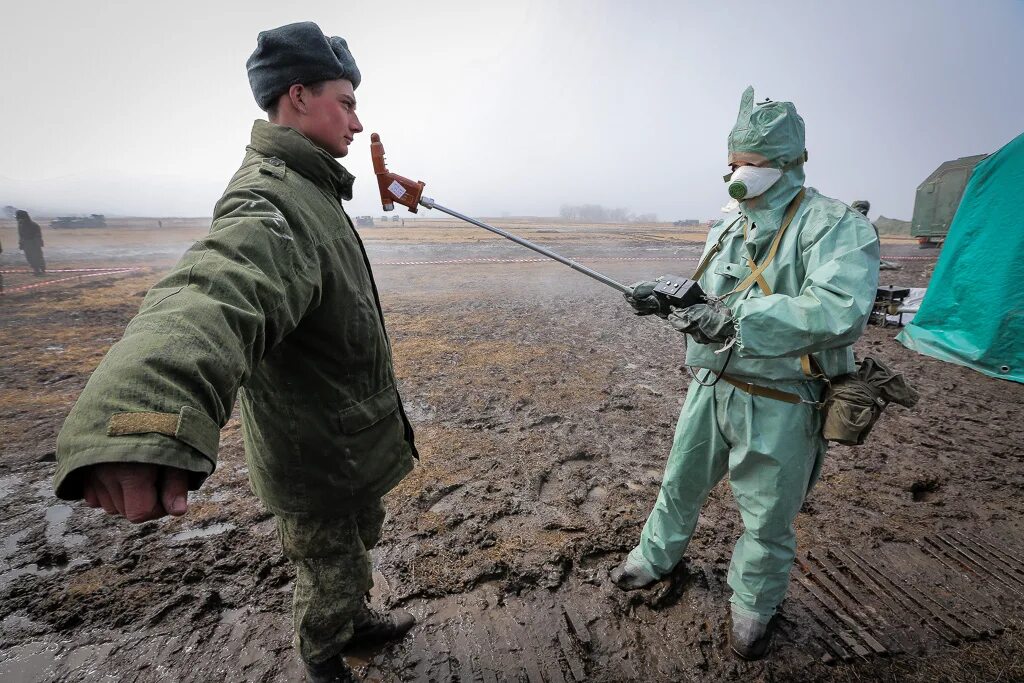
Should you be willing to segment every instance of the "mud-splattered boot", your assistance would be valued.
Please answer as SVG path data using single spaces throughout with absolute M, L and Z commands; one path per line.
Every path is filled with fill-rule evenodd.
M 400 639 L 415 623 L 415 618 L 411 613 L 400 609 L 384 612 L 373 609 L 367 601 L 355 618 L 353 623 L 354 631 L 352 638 L 347 642 L 347 647 L 365 645 Z
M 626 591 L 640 589 L 648 587 L 656 583 L 659 579 L 651 575 L 644 569 L 631 563 L 627 557 L 621 564 L 610 572 L 610 577 L 614 584 L 621 589 Z
M 353 683 L 361 680 L 339 654 L 324 662 L 316 664 L 305 663 L 306 678 L 309 683 Z
M 746 660 L 757 660 L 763 658 L 768 652 L 770 648 L 776 620 L 773 618 L 765 623 L 754 617 L 742 614 L 733 608 L 731 616 L 732 625 L 730 636 L 730 645 L 733 652 L 739 657 Z

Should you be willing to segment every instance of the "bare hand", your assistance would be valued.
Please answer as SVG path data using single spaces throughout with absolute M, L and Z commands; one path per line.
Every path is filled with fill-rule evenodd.
M 91 466 L 83 473 L 83 496 L 87 505 L 91 507 L 101 507 L 109 514 L 123 516 L 134 524 L 160 518 L 167 514 L 181 517 L 187 510 L 188 472 L 178 468 L 142 463 L 104 463 Z

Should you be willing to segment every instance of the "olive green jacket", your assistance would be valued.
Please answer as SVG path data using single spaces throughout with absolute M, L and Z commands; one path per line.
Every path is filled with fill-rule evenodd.
M 791 382 L 808 380 L 801 365 L 801 356 L 811 355 L 828 378 L 854 371 L 853 345 L 863 332 L 876 295 L 879 264 L 879 241 L 868 220 L 842 203 L 808 188 L 790 226 L 782 236 L 777 253 L 762 274 L 772 294 L 767 296 L 757 284 L 725 297 L 724 302 L 736 318 L 737 342 L 732 354 L 720 352 L 723 345 L 688 343 L 686 364 L 720 372 L 728 359 L 727 373 L 757 384 L 767 381 Z M 699 281 L 705 293 L 716 296 L 727 295 L 751 274 L 748 257 L 761 264 L 781 224 L 761 216 L 762 229 L 743 233 L 744 215 L 731 214 L 711 227 L 705 249 L 705 256 L 720 242 L 721 250 L 715 255 Z M 790 199 L 800 188 L 794 186 L 774 214 L 778 221 Z
M 216 207 L 210 234 L 193 245 L 169 274 L 151 289 L 136 316 L 91 377 L 58 436 L 55 489 L 59 498 L 80 498 L 79 468 L 105 462 L 147 462 L 181 468 L 192 472 L 190 486 L 196 489 L 215 468 L 220 432 L 239 396 L 246 455 L 253 489 L 272 512 L 313 514 L 355 507 L 390 490 L 412 469 L 415 450 L 412 431 L 399 397 L 377 292 L 363 246 L 340 202 L 351 198 L 353 178 L 336 160 L 293 129 L 256 120 L 245 158 Z

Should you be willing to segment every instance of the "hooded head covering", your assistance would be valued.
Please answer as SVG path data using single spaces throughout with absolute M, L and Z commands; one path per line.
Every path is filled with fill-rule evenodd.
M 737 119 L 728 139 L 729 164 L 744 161 L 753 163 L 767 161 L 771 166 L 782 169 L 801 164 L 806 155 L 804 123 L 792 102 L 774 102 L 769 100 L 755 104 L 753 87 L 748 87 L 743 93 Z
M 755 104 L 753 87 L 749 86 L 743 93 L 736 122 L 728 137 L 728 163 L 747 163 L 770 166 L 783 170 L 783 176 L 763 194 L 740 203 L 741 211 L 750 221 L 758 226 L 760 235 L 772 234 L 780 225 L 785 209 L 803 186 L 805 179 L 803 165 L 806 158 L 804 122 L 792 102 L 774 102 L 769 100 Z
M 253 94 L 261 109 L 266 110 L 294 84 L 310 84 L 329 80 L 348 79 L 355 90 L 360 83 L 361 76 L 345 40 L 337 36 L 327 37 L 315 22 L 300 22 L 261 32 L 258 36 L 256 49 L 246 62 L 248 76 Z

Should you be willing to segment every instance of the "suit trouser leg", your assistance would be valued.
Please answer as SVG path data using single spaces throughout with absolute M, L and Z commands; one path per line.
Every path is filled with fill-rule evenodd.
M 629 561 L 656 577 L 666 576 L 682 558 L 698 520 L 700 511 L 710 491 L 727 472 L 729 447 L 718 426 L 717 407 L 724 382 L 712 387 L 705 387 L 691 381 L 680 416 L 657 500 L 645 524 L 639 543 L 629 554 Z
M 743 520 L 744 531 L 734 548 L 727 582 L 733 590 L 731 602 L 735 610 L 766 623 L 782 602 L 788 589 L 790 571 L 796 554 L 795 519 L 809 490 L 817 476 L 825 450 L 825 443 L 821 435 L 821 418 L 817 408 L 807 404 L 792 404 L 735 390 L 728 404 L 728 414 L 722 422 L 724 432 L 732 445 L 729 456 L 730 484 Z M 801 393 L 810 400 L 818 390 L 805 383 L 784 385 L 772 384 L 778 390 Z

